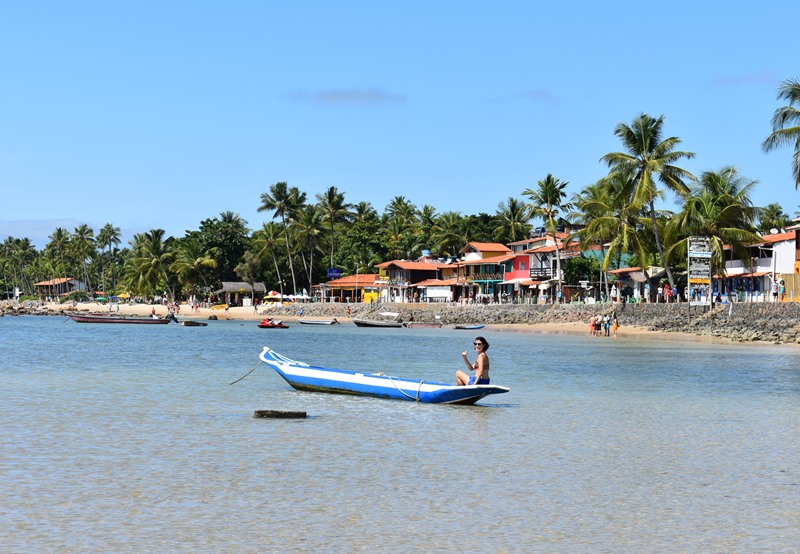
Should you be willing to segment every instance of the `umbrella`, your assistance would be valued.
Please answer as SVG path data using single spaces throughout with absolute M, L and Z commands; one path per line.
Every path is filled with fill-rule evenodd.
M 106 298 L 102 296 L 99 296 L 94 299 L 97 301 L 105 301 L 106 299 Z
M 266 298 L 275 298 L 279 299 L 281 298 L 281 294 L 279 292 L 272 290 L 266 296 Z
M 122 298 L 125 299 L 129 298 L 130 295 L 127 293 L 121 293 L 117 295 L 118 298 Z

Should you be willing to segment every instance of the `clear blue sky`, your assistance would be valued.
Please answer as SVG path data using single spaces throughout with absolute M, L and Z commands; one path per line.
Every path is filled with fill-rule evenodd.
M 744 176 L 760 181 L 753 198 L 759 206 L 777 201 L 793 216 L 800 201 L 790 175 L 790 148 L 764 155 L 759 145 L 768 134 L 780 81 L 800 76 L 797 40 L 791 24 L 797 13 L 796 2 L 735 3 L 673 2 L 366 2 L 171 1 L 167 2 L 20 2 L 0 0 L 0 238 L 29 236 L 41 248 L 56 226 L 116 224 L 129 240 L 133 233 L 160 227 L 175 237 L 224 211 L 236 211 L 256 229 L 272 215 L 257 212 L 261 193 L 280 180 L 307 192 L 309 198 L 334 185 L 352 202 L 369 201 L 381 213 L 392 198 L 400 194 L 419 207 L 429 203 L 439 212 L 494 213 L 499 203 L 517 197 L 549 173 L 570 184 L 570 196 L 608 172 L 598 158 L 621 148 L 613 127 L 642 113 L 665 117 L 665 133 L 683 139 L 680 148 L 697 154 L 682 166 L 696 174 L 734 164 Z

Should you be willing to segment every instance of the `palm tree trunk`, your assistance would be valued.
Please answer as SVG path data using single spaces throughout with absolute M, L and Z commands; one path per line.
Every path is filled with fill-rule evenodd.
M 664 250 L 660 238 L 657 225 L 655 209 L 654 208 L 654 202 L 650 201 L 650 212 L 651 218 L 654 228 L 654 236 L 659 255 L 664 265 L 670 286 L 670 288 L 674 288 L 675 284 L 670 265 L 664 255 Z

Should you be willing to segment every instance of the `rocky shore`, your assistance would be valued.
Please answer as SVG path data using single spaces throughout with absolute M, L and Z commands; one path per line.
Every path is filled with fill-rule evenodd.
M 592 315 L 616 313 L 623 331 L 627 327 L 656 332 L 684 333 L 697 336 L 714 337 L 739 342 L 784 343 L 800 344 L 800 303 L 738 303 L 722 305 L 714 308 L 691 307 L 686 304 L 615 304 L 511 305 L 388 304 L 369 304 L 313 303 L 305 304 L 264 305 L 256 315 L 252 308 L 231 308 L 229 312 L 204 310 L 194 315 L 188 307 L 182 308 L 180 317 L 205 319 L 212 313 L 222 319 L 257 319 L 266 315 L 295 319 L 302 315 L 306 318 L 325 318 L 336 317 L 346 322 L 349 308 L 351 317 L 378 318 L 381 311 L 399 312 L 404 320 L 408 321 L 412 314 L 416 322 L 440 322 L 445 325 L 464 324 L 508 325 L 516 328 L 548 324 L 575 325 L 587 322 Z M 36 307 L 4 302 L 0 304 L 0 315 L 48 315 L 65 316 L 74 311 L 104 310 L 106 308 L 89 305 Z M 150 306 L 137 305 L 143 314 L 149 313 Z M 166 313 L 166 309 L 160 306 L 157 311 Z

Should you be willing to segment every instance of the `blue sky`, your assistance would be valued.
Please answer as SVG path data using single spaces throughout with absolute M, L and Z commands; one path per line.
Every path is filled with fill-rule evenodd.
M 238 212 L 255 230 L 272 215 L 257 212 L 261 193 L 280 180 L 305 191 L 310 198 L 336 185 L 349 202 L 370 201 L 379 212 L 398 194 L 419 206 L 430 203 L 438 212 L 489 213 L 550 173 L 568 183 L 572 195 L 608 172 L 599 157 L 621 148 L 613 127 L 642 113 L 665 117 L 665 134 L 682 138 L 681 148 L 697 155 L 682 166 L 696 174 L 734 164 L 745 177 L 760 181 L 753 198 L 758 206 L 777 201 L 793 216 L 800 202 L 791 177 L 789 148 L 764 155 L 759 145 L 768 134 L 780 81 L 800 77 L 795 34 L 781 23 L 797 14 L 794 2 L 738 3 L 717 7 L 713 3 L 569 2 L 244 2 L 225 2 L 2 2 L 0 25 L 0 238 L 28 236 L 41 248 L 54 228 L 88 223 L 97 230 L 108 221 L 122 228 L 126 242 L 135 233 L 159 227 L 176 237 L 224 211 Z

